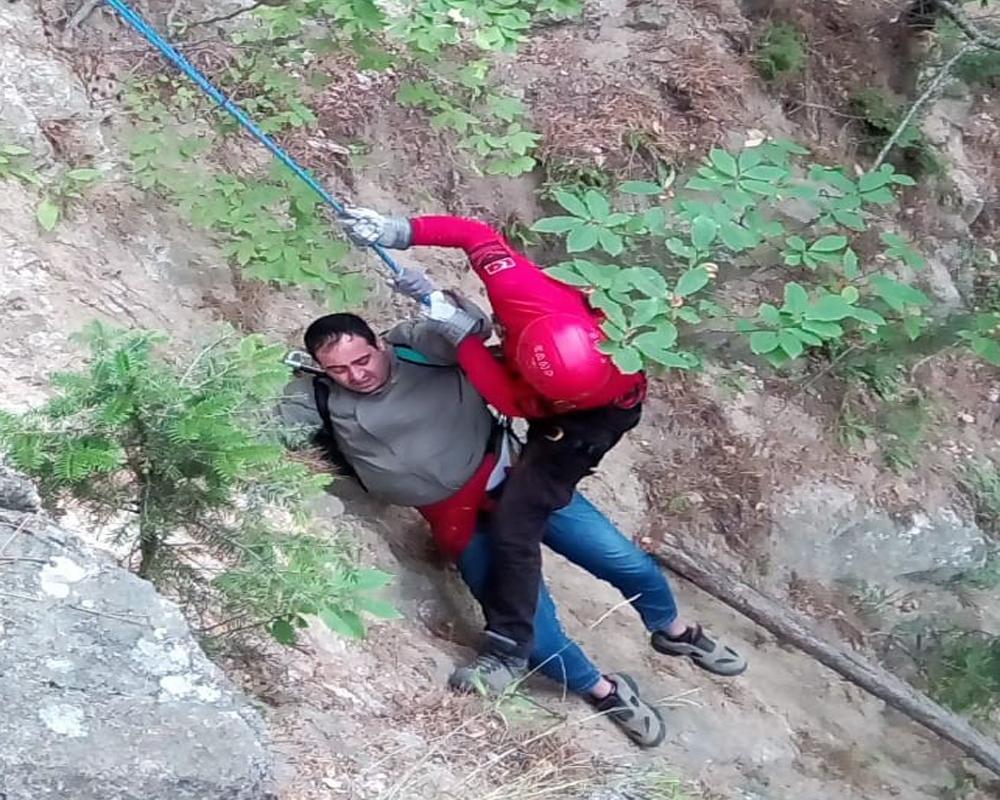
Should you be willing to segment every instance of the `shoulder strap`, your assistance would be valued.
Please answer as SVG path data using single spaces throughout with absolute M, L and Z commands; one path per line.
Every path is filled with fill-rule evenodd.
M 446 369 L 453 368 L 454 365 L 440 364 L 433 363 L 426 355 L 408 345 L 392 344 L 393 349 L 398 359 L 405 362 L 433 368 Z
M 314 397 L 317 410 L 321 417 L 323 422 L 324 431 L 328 434 L 332 436 L 333 432 L 332 419 L 330 413 L 329 406 L 330 388 L 326 381 L 318 376 L 313 378 L 313 383 Z

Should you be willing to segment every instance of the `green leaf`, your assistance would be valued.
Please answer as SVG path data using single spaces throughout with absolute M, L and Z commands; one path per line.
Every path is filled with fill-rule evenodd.
M 613 232 L 601 227 L 598 232 L 598 241 L 601 248 L 607 253 L 612 256 L 616 256 L 622 253 L 624 249 L 624 244 L 622 238 Z
M 613 265 L 599 264 L 583 259 L 577 259 L 574 263 L 575 269 L 589 281 L 591 285 L 604 289 L 610 289 L 613 285 L 620 272 L 619 268 Z
M 0 153 L 7 155 L 16 157 L 30 155 L 31 151 L 25 147 L 9 144 L 0 146 Z
M 624 193 L 638 195 L 657 195 L 661 194 L 663 190 L 659 184 L 646 181 L 631 180 L 624 182 L 618 186 L 618 190 Z
M 790 236 L 786 241 L 787 246 L 794 251 L 803 251 L 807 248 L 807 244 L 804 239 L 798 236 Z
M 649 298 L 664 298 L 668 291 L 667 282 L 659 272 L 649 267 L 629 269 L 627 273 L 630 284 L 637 290 Z
M 862 201 L 882 205 L 889 205 L 894 203 L 896 199 L 891 190 L 886 187 L 883 187 L 870 192 L 862 194 Z
M 642 225 L 648 228 L 652 233 L 663 235 L 666 231 L 666 224 L 667 220 L 665 211 L 661 206 L 656 206 L 644 212 L 641 218 Z
M 698 313 L 692 308 L 688 306 L 683 306 L 675 310 L 676 318 L 681 320 L 690 324 L 699 324 L 702 320 Z
M 531 226 L 531 230 L 536 232 L 543 233 L 562 234 L 584 223 L 577 217 L 567 216 L 554 216 L 541 219 L 536 222 Z
M 691 234 L 692 243 L 697 250 L 706 251 L 715 240 L 718 232 L 718 225 L 712 218 L 705 216 L 699 216 L 692 221 Z
M 710 276 L 707 270 L 703 267 L 696 267 L 687 271 L 680 277 L 674 290 L 675 295 L 681 297 L 687 297 L 701 290 L 710 280 Z
M 892 176 L 892 183 L 904 186 L 915 186 L 917 182 L 913 178 L 908 175 L 900 173 L 897 173 Z
M 599 235 L 601 229 L 591 224 L 584 224 L 572 230 L 567 237 L 566 242 L 566 250 L 571 253 L 578 252 L 584 252 L 593 248 L 598 243 Z
M 740 154 L 738 160 L 738 168 L 742 173 L 760 164 L 764 159 L 764 151 L 759 147 L 754 147 L 743 150 Z
M 390 620 L 403 618 L 403 615 L 390 603 L 380 599 L 361 596 L 354 598 L 356 609 L 366 612 L 379 619 L 383 619 Z
M 347 609 L 336 609 L 329 607 L 325 607 L 320 610 L 319 615 L 322 620 L 332 631 L 348 638 L 357 639 L 364 639 L 366 630 L 364 623 L 360 616 L 355 612 Z
M 733 223 L 721 225 L 719 233 L 724 245 L 736 253 L 757 246 L 757 239 L 747 230 L 740 225 Z
M 68 171 L 66 177 L 73 181 L 86 183 L 91 182 L 101 177 L 102 173 L 100 170 L 91 168 L 81 168 Z
M 546 274 L 563 283 L 574 286 L 587 287 L 591 285 L 589 280 L 581 275 L 574 267 L 572 262 L 566 262 L 550 267 L 545 270 Z
M 805 313 L 805 319 L 823 322 L 835 322 L 853 316 L 854 308 L 839 295 L 827 294 L 819 298 Z
M 753 353 L 760 355 L 771 352 L 779 346 L 779 338 L 777 333 L 772 331 L 756 331 L 750 335 L 750 348 Z
M 624 329 L 627 328 L 628 322 L 622 305 L 617 302 L 613 299 L 603 290 L 596 290 L 589 298 L 590 305 L 604 312 L 608 319 L 617 326 Z
M 884 275 L 872 277 L 871 284 L 873 289 L 894 311 L 901 312 L 908 306 L 925 307 L 931 304 L 929 299 L 922 291 Z
M 286 619 L 277 619 L 270 626 L 269 631 L 275 640 L 282 644 L 287 646 L 294 645 L 297 640 L 295 629 Z
M 805 319 L 801 324 L 801 328 L 806 331 L 814 334 L 825 340 L 830 339 L 837 338 L 843 335 L 843 327 L 835 322 L 827 322 L 809 319 Z
M 741 173 L 741 183 L 743 179 L 749 179 L 771 183 L 779 181 L 788 176 L 788 171 L 781 167 L 764 165 L 760 165 Z
M 656 355 L 673 347 L 676 342 L 678 334 L 676 327 L 671 323 L 666 321 L 657 326 L 656 330 L 640 334 L 630 343 L 645 356 L 654 360 L 658 360 Z
M 885 319 L 878 313 L 869 309 L 861 307 L 855 307 L 852 315 L 854 319 L 865 324 L 877 327 L 881 327 L 887 324 Z
M 685 188 L 692 189 L 698 191 L 717 192 L 721 190 L 725 187 L 724 183 L 715 178 L 695 177 L 688 181 Z
M 891 183 L 892 179 L 891 175 L 881 171 L 865 173 L 858 181 L 858 188 L 861 193 L 868 193 L 887 185 Z
M 240 266 L 244 266 L 255 257 L 257 251 L 256 246 L 252 238 L 247 237 L 239 240 L 236 244 L 233 254 L 237 262 Z
M 758 310 L 758 314 L 765 323 L 774 327 L 779 327 L 782 323 L 780 311 L 774 305 L 767 303 L 762 303 Z
M 612 342 L 604 342 L 599 345 L 599 350 L 604 353 L 609 354 L 615 351 L 617 347 L 614 343 L 619 342 L 626 337 L 626 332 L 621 328 L 606 318 L 601 324 L 601 329 Z
M 638 350 L 629 346 L 625 346 L 618 349 L 612 353 L 613 360 L 618 367 L 623 373 L 632 374 L 639 372 L 642 368 L 642 356 Z
M 797 328 L 789 328 L 787 330 L 800 339 L 805 344 L 811 346 L 818 346 L 822 344 L 823 340 L 818 336 L 808 331 Z
M 903 327 L 909 339 L 913 341 L 919 338 L 926 324 L 925 318 L 918 316 L 908 316 L 903 321 Z
M 838 253 L 844 249 L 847 245 L 848 241 L 846 237 L 841 235 L 829 235 L 821 238 L 815 242 L 809 247 L 809 251 L 813 253 Z
M 650 359 L 661 365 L 669 368 L 684 369 L 690 369 L 698 365 L 697 359 L 689 353 L 684 353 L 672 350 L 660 350 L 650 355 Z
M 860 277 L 859 260 L 857 254 L 852 248 L 848 247 L 843 254 L 842 261 L 844 276 L 849 280 L 854 280 Z
M 793 332 L 786 330 L 778 331 L 779 345 L 790 358 L 796 358 L 802 354 L 804 350 L 803 342 Z
M 54 229 L 60 217 L 60 210 L 58 205 L 49 198 L 45 196 L 40 202 L 36 209 L 36 218 L 39 225 L 46 231 L 50 231 Z
M 857 288 L 853 286 L 848 286 L 841 289 L 840 295 L 846 302 L 852 305 L 858 301 L 860 294 Z
M 804 313 L 808 307 L 808 295 L 806 291 L 800 284 L 793 282 L 788 282 L 784 288 L 784 301 L 785 309 L 790 313 L 794 315 L 799 315 Z
M 360 591 L 369 591 L 382 588 L 390 584 L 393 579 L 393 574 L 376 569 L 369 568 L 359 569 L 353 577 L 353 586 Z
M 981 337 L 977 337 L 971 340 L 971 346 L 974 353 L 992 365 L 1000 366 L 1000 342 L 993 338 Z
M 648 298 L 635 301 L 632 306 L 632 313 L 630 321 L 631 326 L 635 328 L 641 327 L 649 323 L 658 316 L 665 311 L 665 305 L 662 300 Z
M 672 253 L 682 258 L 690 258 L 694 251 L 680 239 L 676 237 L 671 238 L 666 240 L 666 248 Z
M 610 206 L 606 197 L 601 193 L 593 189 L 589 189 L 584 196 L 584 200 L 590 216 L 597 221 L 604 221 L 610 213 Z
M 721 149 L 715 148 L 710 152 L 709 157 L 712 164 L 719 172 L 728 177 L 735 178 L 738 173 L 738 166 L 734 157 L 726 151 Z
M 555 190 L 554 195 L 557 202 L 569 213 L 582 218 L 588 218 L 589 214 L 587 208 L 581 199 L 574 195 L 563 190 Z
M 866 224 L 861 214 L 855 211 L 840 209 L 834 209 L 832 212 L 833 217 L 836 222 L 855 231 L 862 231 L 866 230 Z

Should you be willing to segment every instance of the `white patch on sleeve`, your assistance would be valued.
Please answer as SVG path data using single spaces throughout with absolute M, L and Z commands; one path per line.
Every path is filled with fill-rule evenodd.
M 486 263 L 482 268 L 486 275 L 491 276 L 495 275 L 503 271 L 514 268 L 516 264 L 513 258 L 507 257 Z

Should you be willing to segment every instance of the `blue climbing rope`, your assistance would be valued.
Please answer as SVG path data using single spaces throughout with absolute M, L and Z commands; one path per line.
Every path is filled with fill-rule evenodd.
M 343 205 L 314 178 L 311 173 L 299 164 L 249 117 L 243 109 L 213 84 L 137 12 L 121 0 L 104 0 L 128 24 L 143 37 L 236 120 L 248 132 L 303 181 L 341 218 L 348 216 Z M 403 271 L 393 257 L 379 244 L 371 247 L 390 271 L 397 276 Z

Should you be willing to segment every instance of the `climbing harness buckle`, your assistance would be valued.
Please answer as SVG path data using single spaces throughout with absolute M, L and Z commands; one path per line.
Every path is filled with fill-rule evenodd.
M 304 351 L 298 350 L 292 350 L 283 358 L 283 363 L 296 371 L 304 372 L 315 375 L 325 375 L 324 370 L 316 364 L 310 355 Z

